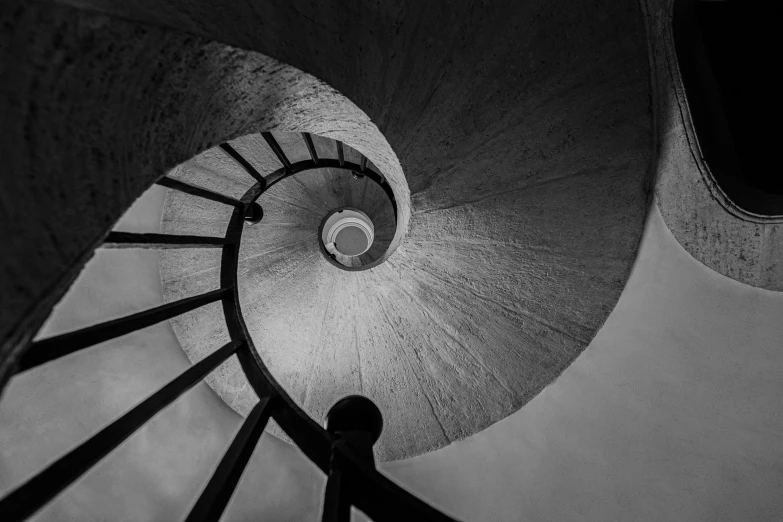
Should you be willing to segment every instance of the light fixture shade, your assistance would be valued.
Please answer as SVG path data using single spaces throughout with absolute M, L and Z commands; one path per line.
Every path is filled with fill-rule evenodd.
M 325 246 L 334 242 L 339 251 L 345 255 L 355 256 L 360 255 L 367 251 L 371 246 L 374 240 L 374 227 L 372 222 L 368 216 L 363 212 L 356 209 L 345 208 L 338 210 L 328 218 L 323 228 L 322 235 L 322 240 Z M 338 236 L 341 232 L 347 231 L 350 227 L 362 232 L 366 238 L 366 244 L 360 250 L 347 250 L 341 247 Z

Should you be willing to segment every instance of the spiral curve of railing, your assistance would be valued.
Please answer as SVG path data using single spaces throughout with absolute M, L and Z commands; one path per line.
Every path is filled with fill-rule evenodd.
M 344 159 L 342 142 L 337 142 L 337 159 L 319 158 L 310 135 L 302 133 L 312 159 L 291 164 L 271 133 L 261 133 L 283 167 L 264 177 L 227 142 L 220 146 L 255 179 L 255 184 L 238 200 L 167 177 L 155 182 L 165 187 L 234 207 L 224 237 L 109 232 L 102 246 L 116 248 L 221 248 L 220 288 L 118 319 L 33 342 L 17 366 L 17 374 L 100 343 L 144 328 L 220 300 L 231 340 L 84 442 L 0 499 L 0 517 L 5 522 L 22 521 L 33 515 L 121 444 L 159 412 L 199 382 L 232 355 L 236 354 L 247 379 L 260 399 L 245 420 L 185 521 L 216 521 L 220 519 L 270 418 L 274 420 L 307 457 L 328 476 L 322 514 L 323 522 L 341 522 L 350 520 L 350 507 L 354 506 L 375 521 L 423 520 L 437 522 L 455 521 L 394 483 L 376 470 L 372 450 L 382 427 L 380 412 L 369 399 L 357 396 L 343 398 L 330 410 L 326 429 L 314 420 L 295 403 L 271 374 L 255 348 L 244 321 L 239 300 L 237 277 L 240 245 L 245 222 L 257 224 L 263 217 L 263 210 L 256 201 L 270 187 L 291 175 L 317 168 L 343 169 L 365 176 L 380 185 L 392 203 L 396 220 L 397 209 L 393 192 L 382 176 L 368 168 L 365 156 L 358 165 Z M 382 257 L 357 269 L 368 269 L 383 261 Z

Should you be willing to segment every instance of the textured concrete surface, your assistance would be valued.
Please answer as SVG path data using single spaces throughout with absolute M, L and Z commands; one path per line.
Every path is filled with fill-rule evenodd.
M 288 79 L 277 82 L 254 81 L 240 64 L 254 56 L 161 27 L 181 27 L 192 33 L 259 50 L 324 79 L 350 97 L 381 126 L 400 158 L 417 200 L 448 212 L 448 178 L 464 180 L 461 189 L 490 202 L 493 188 L 518 189 L 549 174 L 563 181 L 565 166 L 614 156 L 647 133 L 642 101 L 646 97 L 642 38 L 634 3 L 544 2 L 509 3 L 507 6 L 474 8 L 466 2 L 352 6 L 189 1 L 186 15 L 173 2 L 71 2 L 120 14 L 125 21 L 11 1 L 0 4 L 1 143 L 5 169 L 0 223 L 5 243 L 1 258 L 2 364 L 34 333 L 56 298 L 58 284 L 77 273 L 83 262 L 78 256 L 112 226 L 121 213 L 156 175 L 218 142 L 258 130 L 318 130 L 298 127 L 286 117 L 299 118 L 326 109 L 320 123 L 331 122 L 328 103 L 295 104 L 308 96 L 307 82 L 275 61 L 265 71 Z M 645 249 L 640 268 L 593 346 L 553 384 L 523 409 L 478 435 L 417 459 L 385 465 L 394 477 L 469 519 L 779 519 L 780 479 L 780 294 L 747 287 L 706 270 L 678 248 L 658 223 L 655 242 L 661 248 Z M 51 519 L 163 520 L 187 511 L 183 504 L 198 487 L 180 481 L 196 480 L 189 469 L 172 474 L 167 458 L 170 447 L 204 458 L 211 446 L 202 442 L 185 445 L 172 429 L 192 419 L 217 428 L 230 423 L 231 412 L 216 414 L 217 421 L 191 411 L 160 419 L 165 453 L 145 442 L 129 460 L 107 465 L 114 473 L 86 478 L 74 487 L 80 511 L 56 512 Z M 87 382 L 95 383 L 90 367 L 80 363 L 83 379 L 57 367 L 16 395 L 13 384 L 1 403 L 20 413 L 18 419 L 44 421 L 36 412 L 51 412 L 53 430 L 10 435 L 4 448 L 3 471 L 12 467 L 14 481 L 27 476 L 84 434 L 78 410 Z M 316 511 L 313 491 L 282 470 L 271 474 L 280 491 L 243 481 L 240 491 L 250 501 L 242 512 L 244 519 L 263 517 L 267 504 L 259 496 L 274 491 L 270 501 L 302 506 L 293 512 L 267 515 L 270 520 L 299 520 Z M 161 360 L 174 344 L 154 343 L 154 356 L 122 379 L 105 379 L 101 400 L 128 404 L 121 384 L 158 369 L 174 372 Z M 153 496 L 124 505 L 124 476 Z M 597 173 L 584 198 L 618 189 Z M 570 205 L 547 222 L 567 224 L 572 218 Z M 641 182 L 642 174 L 630 167 L 621 183 Z M 611 200 L 606 194 L 605 207 L 631 205 L 635 198 Z M 633 211 L 624 216 L 629 230 L 642 221 Z M 33 438 L 58 447 L 46 450 L 32 444 L 21 446 Z M 581 146 L 580 153 L 557 162 L 562 152 Z M 9 464 L 11 458 L 32 458 L 32 464 Z M 567 249 L 541 249 L 542 255 L 573 251 Z M 97 487 L 97 493 L 83 493 L 82 484 Z M 146 18 L 153 26 L 143 26 L 129 20 Z M 484 220 L 473 221 L 479 231 L 489 227 Z M 42 295 L 56 296 L 35 308 Z M 62 387 L 71 382 L 78 389 L 72 393 Z M 411 225 L 411 238 L 424 234 Z M 145 467 L 132 475 L 126 466 Z M 188 67 L 172 67 L 184 57 Z
M 380 269 L 344 281 L 336 274 L 332 283 L 341 293 L 366 295 L 365 308 L 388 312 L 391 319 L 352 334 L 334 317 L 333 346 L 352 346 L 351 340 L 397 348 L 379 351 L 377 363 L 361 371 L 392 372 L 383 365 L 421 357 L 420 369 L 402 367 L 376 382 L 397 383 L 366 391 L 385 407 L 397 404 L 396 389 L 429 390 L 409 402 L 413 417 L 389 410 L 391 425 L 382 444 L 385 459 L 425 451 L 479 430 L 515 410 L 555 378 L 584 348 L 615 304 L 635 254 L 646 208 L 645 187 L 650 158 L 651 128 L 646 42 L 640 9 L 633 3 L 581 1 L 510 2 L 480 9 L 470 2 L 413 2 L 352 5 L 326 0 L 301 8 L 295 4 L 188 1 L 119 3 L 98 0 L 73 2 L 78 8 L 7 1 L 2 7 L 2 152 L 8 164 L 0 230 L 12 255 L 2 255 L 2 371 L 6 370 L 103 235 L 151 181 L 179 163 L 224 140 L 264 130 L 308 131 L 341 140 L 367 155 L 392 184 L 400 209 L 396 252 Z M 310 399 L 315 414 L 349 381 L 336 379 L 331 390 Z M 358 376 L 357 357 L 333 375 Z M 404 427 L 412 418 L 429 418 L 425 429 Z M 293 326 L 304 317 L 282 319 L 282 326 Z M 47 213 L 39 212 L 33 201 L 46 205 Z M 349 289 L 364 284 L 369 292 Z
M 749 285 L 779 291 L 783 291 L 783 218 L 754 215 L 743 210 L 731 201 L 716 183 L 701 153 L 688 106 L 688 99 L 677 64 L 677 58 L 672 37 L 672 6 L 675 0 L 644 0 L 650 37 L 651 59 L 654 74 L 655 104 L 658 139 L 658 159 L 656 193 L 659 207 L 666 223 L 677 239 L 690 254 L 713 270 Z
M 291 367 L 302 348 L 310 348 L 322 324 L 325 303 L 324 287 L 331 284 L 332 272 L 342 272 L 326 261 L 319 250 L 318 230 L 323 218 L 336 208 L 351 207 L 364 211 L 376 226 L 375 241 L 366 254 L 357 257 L 368 263 L 380 258 L 390 246 L 395 232 L 394 210 L 391 203 L 380 186 L 367 178 L 356 179 L 347 171 L 335 169 L 316 169 L 279 181 L 259 198 L 265 214 L 261 224 L 245 226 L 240 254 L 238 278 L 241 302 L 246 322 L 261 353 L 273 352 L 277 355 L 265 359 L 275 372 L 283 357 Z M 219 288 L 220 251 L 169 250 L 161 252 L 161 275 L 166 301 L 172 301 Z M 162 218 L 162 230 L 167 233 L 223 235 L 232 208 L 169 190 Z M 171 177 L 239 198 L 254 182 L 234 160 L 217 147 L 206 151 L 173 171 Z M 220 306 L 207 306 L 171 320 L 174 330 L 191 360 L 199 360 L 230 340 Z M 237 361 L 233 360 L 205 379 L 232 408 L 246 416 L 258 400 Z M 261 136 L 256 133 L 231 142 L 259 172 L 269 174 L 281 166 Z M 302 136 L 288 133 L 273 133 L 287 156 L 295 161 L 309 158 Z M 320 158 L 337 159 L 335 141 L 313 135 Z M 358 163 L 360 158 L 353 149 L 345 147 L 346 159 Z M 272 324 L 273 317 L 285 316 L 296 325 Z M 325 412 L 319 409 L 315 418 L 321 419 Z M 350 315 L 346 320 L 358 319 Z
M 7 381 L 16 359 L 104 237 L 126 209 L 155 180 L 175 166 L 214 145 L 245 134 L 264 130 L 311 131 L 339 139 L 350 145 L 362 145 L 373 164 L 382 167 L 400 207 L 400 232 L 407 228 L 409 198 L 402 171 L 385 138 L 362 110 L 321 81 L 268 57 L 219 44 L 189 34 L 40 3 L 10 1 L 0 4 L 0 84 L 4 85 L 0 98 L 0 151 L 7 162 L 0 201 L 0 234 L 5 237 L 0 264 L 0 387 Z
M 4 178 L 2 234 L 6 238 L 0 282 L 4 313 L 0 319 L 0 384 L 7 379 L 11 365 L 100 240 L 127 207 L 157 176 L 217 143 L 260 130 L 310 131 L 338 139 L 365 153 L 387 176 L 401 207 L 401 233 L 407 231 L 407 185 L 423 198 L 421 209 L 449 208 L 458 192 L 479 199 L 579 173 L 603 188 L 603 178 L 624 170 L 620 199 L 634 209 L 625 217 L 629 229 L 640 230 L 642 212 L 639 193 L 647 159 L 649 131 L 647 61 L 640 10 L 636 4 L 583 1 L 506 3 L 476 10 L 471 2 L 395 2 L 350 6 L 335 0 L 319 0 L 305 9 L 286 2 L 255 3 L 196 1 L 114 2 L 110 0 L 81 0 L 68 6 L 15 0 L 2 3 L 2 153 L 9 167 Z M 47 213 L 38 212 L 33 202 L 47 207 Z M 393 148 L 403 165 L 394 165 Z
M 382 469 L 395 480 L 466 521 L 683 521 L 724 522 L 745 520 L 771 521 L 783 518 L 783 412 L 783 352 L 779 346 L 783 335 L 783 294 L 744 285 L 704 267 L 680 246 L 654 209 L 640 250 L 638 260 L 619 302 L 589 347 L 555 382 L 516 413 L 468 439 L 419 457 L 385 464 Z
M 474 201 L 474 193 L 463 194 L 448 210 L 426 206 L 427 191 L 414 194 L 411 231 L 387 262 L 364 273 L 343 272 L 326 262 L 318 249 L 318 224 L 333 209 L 349 205 L 367 212 L 387 242 L 393 230 L 391 206 L 377 184 L 325 169 L 299 175 L 276 184 L 258 200 L 266 212 L 261 224 L 246 227 L 240 254 L 239 283 L 244 317 L 259 352 L 275 376 L 312 418 L 322 419 L 330 406 L 345 394 L 362 393 L 377 402 L 387 421 L 376 450 L 380 459 L 389 460 L 422 453 L 468 436 L 513 412 L 544 388 L 589 343 L 595 328 L 610 311 L 625 274 L 636 236 L 624 233 L 626 207 L 613 208 L 612 203 L 632 195 L 615 189 L 599 191 L 590 176 L 577 175 Z M 219 254 L 170 250 L 161 253 L 164 290 L 169 302 L 218 287 Z M 163 231 L 170 233 L 223 234 L 230 212 L 228 208 L 169 190 L 163 217 Z M 252 184 L 218 147 L 177 168 L 173 177 L 236 196 Z M 198 360 L 229 340 L 220 307 L 206 307 L 171 321 L 182 345 L 193 360 Z M 245 416 L 257 400 L 238 364 L 232 362 L 206 380 L 231 407 Z M 268 174 L 280 167 L 260 135 L 244 137 L 237 141 L 259 171 Z M 292 159 L 308 155 L 301 137 L 277 133 L 278 140 Z M 321 157 L 336 157 L 335 146 L 320 138 Z M 623 170 L 605 179 L 615 188 L 626 174 Z M 638 212 L 643 211 L 643 198 L 637 193 Z M 622 164 L 635 161 L 626 155 Z M 601 231 L 591 228 L 600 221 Z
M 551 385 L 519 411 L 478 434 L 423 456 L 379 465 L 393 479 L 466 521 L 634 520 L 693 521 L 778 520 L 782 512 L 783 468 L 781 393 L 781 294 L 743 285 L 703 267 L 683 249 L 655 214 L 644 237 L 636 266 L 618 304 L 588 349 Z M 83 358 L 66 359 L 22 381 L 12 381 L 0 406 L 0 491 L 5 491 L 145 396 L 189 364 L 169 331 L 168 337 L 150 330 L 147 344 L 103 345 Z M 100 520 L 143 522 L 182 519 L 241 420 L 203 385 L 180 399 L 94 471 L 63 494 L 36 519 L 41 521 Z M 264 435 L 229 506 L 225 521 L 263 520 L 273 522 L 318 520 L 324 479 L 295 448 Z M 115 268 L 97 287 L 75 286 L 71 293 L 97 291 L 92 300 L 67 301 L 55 312 L 51 332 L 124 313 L 110 290 L 120 281 L 133 281 L 134 293 L 124 292 L 120 305 L 141 308 L 159 303 L 157 260 L 132 257 L 132 264 L 117 266 L 122 254 L 114 250 L 112 263 L 104 263 L 99 255 L 88 267 L 83 281 L 96 281 L 94 267 Z M 136 263 L 148 263 L 149 270 L 139 271 Z M 77 323 L 66 317 L 81 314 Z

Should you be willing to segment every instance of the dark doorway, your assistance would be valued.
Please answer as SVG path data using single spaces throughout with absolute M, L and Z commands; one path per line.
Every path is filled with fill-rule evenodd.
M 746 211 L 766 215 L 783 215 L 783 174 L 775 159 L 779 101 L 778 56 L 776 41 L 778 30 L 771 25 L 776 18 L 764 13 L 759 3 L 733 0 L 711 1 L 680 0 L 675 6 L 674 31 L 676 50 L 695 128 L 704 157 L 716 181 L 731 200 Z

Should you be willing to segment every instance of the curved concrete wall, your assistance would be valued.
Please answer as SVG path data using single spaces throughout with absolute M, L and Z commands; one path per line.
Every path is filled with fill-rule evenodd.
M 741 285 L 708 270 L 686 255 L 654 214 L 640 260 L 618 306 L 588 350 L 556 382 L 516 414 L 466 441 L 412 460 L 386 465 L 389 473 L 466 519 L 749 519 L 775 519 L 781 512 L 780 379 L 781 295 Z M 2 291 L 4 311 L 2 329 L 6 356 L 35 327 L 16 322 L 99 237 L 149 182 L 173 164 L 243 126 L 234 121 L 215 131 L 202 129 L 199 118 L 179 119 L 163 106 L 138 104 L 161 83 L 167 55 L 160 58 L 161 45 L 173 51 L 189 45 L 194 55 L 216 48 L 191 35 L 178 35 L 153 27 L 123 26 L 106 18 L 4 2 L 0 14 L 15 24 L 3 25 L 2 115 L 2 152 L 11 167 L 2 201 L 4 245 Z M 377 120 L 409 164 L 434 157 L 433 170 L 419 173 L 412 187 L 421 192 L 448 177 L 463 188 L 489 157 L 529 166 L 527 153 L 493 136 L 551 97 L 555 77 L 533 89 L 546 59 L 553 56 L 534 26 L 512 27 L 512 8 L 474 12 L 469 4 L 457 5 L 446 15 L 427 5 L 365 12 L 346 41 L 338 41 L 345 13 L 317 7 L 308 23 L 293 5 L 262 4 L 252 17 L 218 4 L 191 2 L 188 14 L 157 2 L 122 3 L 74 2 L 203 34 L 211 17 L 229 42 L 258 48 L 321 76 L 345 92 Z M 70 379 L 65 368 L 44 368 L 13 383 L 0 404 L 3 428 L 3 489 L 26 476 L 132 402 L 130 397 L 105 395 L 118 409 L 87 408 L 85 416 L 75 415 L 81 390 L 96 378 L 83 363 L 83 376 Z M 206 475 L 181 467 L 172 476 L 165 455 L 151 450 L 142 435 L 126 460 L 108 461 L 74 487 L 47 516 L 51 518 L 146 519 L 184 513 Z M 598 30 L 610 14 L 627 11 L 633 20 L 637 10 L 628 3 L 599 7 L 586 3 L 553 6 L 570 14 L 567 20 L 544 18 L 546 31 L 567 57 L 563 70 L 581 58 L 580 47 L 596 58 L 619 44 L 638 52 L 638 44 Z M 87 62 L 70 61 L 96 26 L 135 50 L 137 63 L 153 64 L 133 95 L 86 85 L 80 68 L 114 56 L 98 44 Z M 294 518 L 316 511 L 315 488 L 294 455 L 279 447 L 286 468 L 303 481 L 279 482 L 281 498 L 301 507 L 269 517 Z M 210 61 L 195 63 L 203 91 L 187 102 L 213 111 L 226 108 L 214 81 L 232 71 Z M 173 151 L 157 152 L 155 135 L 130 138 L 122 132 L 145 127 L 150 116 L 165 117 L 171 135 L 194 128 L 196 134 Z M 438 22 L 402 30 L 401 46 L 422 40 L 422 57 L 388 63 L 388 37 L 405 17 L 424 21 L 429 16 Z M 503 39 L 497 48 L 484 41 L 504 30 L 526 33 L 528 77 L 505 68 L 523 53 Z M 171 428 L 184 419 L 160 416 L 163 446 L 188 448 L 205 457 L 212 442 L 184 443 Z M 142 342 L 138 368 L 174 372 L 187 364 L 179 351 L 144 362 Z M 106 110 L 81 120 L 56 101 L 81 92 L 73 108 L 89 106 L 96 92 Z M 321 40 L 314 56 L 305 56 L 290 28 L 297 25 Z M 527 135 L 534 150 L 543 143 L 568 144 L 568 133 L 550 113 L 556 137 Z M 148 493 L 131 506 L 123 505 L 119 474 Z M 232 423 L 230 412 L 187 416 L 219 429 Z M 123 145 L 107 156 L 84 147 L 96 138 Z M 477 195 L 491 197 L 498 180 L 491 173 L 474 184 Z M 512 113 L 504 112 L 508 100 L 519 97 L 523 86 L 532 101 Z M 23 430 L 51 418 L 41 429 L 44 434 L 71 433 L 72 438 L 37 437 Z M 438 123 L 465 130 L 458 142 L 438 135 Z M 347 47 L 367 49 L 366 64 L 345 60 Z M 448 200 L 434 190 L 420 204 L 436 209 Z M 140 76 L 134 68 L 112 77 L 110 88 Z M 529 20 L 545 11 L 540 2 L 519 6 Z M 60 205 L 69 186 L 83 188 L 73 205 Z M 124 350 L 109 350 L 108 360 L 131 364 Z M 451 104 L 455 92 L 486 103 Z M 480 83 L 493 70 L 502 75 L 501 85 Z M 75 54 L 55 54 L 54 37 Z M 134 474 L 124 467 L 144 462 L 144 473 Z M 390 70 L 387 75 L 365 65 L 374 61 Z M 159 385 L 165 375 L 151 373 L 150 388 Z M 62 396 L 42 394 L 48 381 Z M 136 370 L 117 380 L 136 384 Z M 268 504 L 248 503 L 244 516 Z M 117 127 L 123 116 L 139 124 Z M 244 492 L 251 501 L 263 487 Z M 62 142 L 80 145 L 71 154 Z M 497 64 L 481 60 L 484 55 L 497 57 Z M 121 280 L 111 273 L 106 284 Z M 138 112 L 121 112 L 134 104 Z
M 399 162 L 383 136 L 364 112 L 329 86 L 310 75 L 264 55 L 218 44 L 183 32 L 93 14 L 69 8 L 13 0 L 0 4 L 2 26 L 0 84 L 6 86 L 0 95 L 1 153 L 7 160 L 0 210 L 0 233 L 5 239 L 0 260 L 0 387 L 12 374 L 15 361 L 100 243 L 125 210 L 157 179 L 170 169 L 207 148 L 245 134 L 269 130 L 320 133 L 359 148 L 384 175 L 395 194 L 399 209 L 397 237 L 406 232 L 409 213 L 409 193 Z
M 316 1 L 304 11 L 290 3 L 77 1 L 74 8 L 15 0 L 2 4 L 4 69 L 2 73 L 3 154 L 14 169 L 5 188 L 4 210 L 16 223 L 1 231 L 13 256 L 3 256 L 0 293 L 16 313 L 0 317 L 1 361 L 12 362 L 113 222 L 156 177 L 212 145 L 257 130 L 311 131 L 344 141 L 367 155 L 392 183 L 401 208 L 400 229 L 406 230 L 404 170 L 409 188 L 417 194 L 422 224 L 467 222 L 504 196 L 530 208 L 555 228 L 541 237 L 566 240 L 569 231 L 558 228 L 568 217 L 558 208 L 523 201 L 523 191 L 535 186 L 556 195 L 558 183 L 576 177 L 585 183 L 582 198 L 599 217 L 603 208 L 618 212 L 618 224 L 626 227 L 612 284 L 605 285 L 609 303 L 616 299 L 635 251 L 642 223 L 650 134 L 646 46 L 640 9 L 633 3 L 569 1 L 510 2 L 477 10 L 471 2 L 361 4 L 355 9 L 337 0 Z M 403 168 L 382 155 L 370 136 L 388 139 Z M 612 307 L 604 303 L 584 325 L 590 337 Z M 456 202 L 473 208 L 469 213 L 453 210 Z M 32 202 L 46 203 L 47 213 L 38 213 Z M 11 369 L 0 365 L 0 384 Z M 219 45 L 211 39 L 256 52 Z M 557 303 L 564 313 L 569 302 Z
M 556 381 L 518 412 L 473 437 L 420 457 L 384 464 L 384 470 L 396 480 L 465 520 L 519 521 L 640 520 L 692 521 L 779 520 L 783 514 L 783 388 L 783 321 L 783 294 L 744 285 L 712 271 L 693 259 L 677 242 L 656 211 L 652 211 L 635 269 L 615 309 L 588 349 Z
M 592 140 L 575 139 L 560 158 L 544 162 L 564 176 L 508 171 L 500 194 L 479 198 L 459 176 L 414 193 L 409 233 L 392 257 L 364 273 L 337 271 L 318 250 L 318 224 L 333 208 L 356 205 L 378 218 L 371 207 L 362 207 L 364 184 L 343 173 L 303 173 L 275 184 L 257 200 L 264 209 L 264 220 L 244 229 L 238 267 L 239 298 L 248 330 L 262 360 L 290 396 L 314 419 L 323 419 L 331 405 L 345 395 L 361 394 L 373 400 L 385 415 L 385 429 L 374 449 L 377 460 L 386 461 L 422 454 L 472 434 L 515 411 L 553 380 L 588 343 L 614 304 L 629 269 L 637 239 L 636 219 L 644 210 L 642 186 L 646 155 L 637 148 L 605 159 L 590 147 Z M 172 301 L 218 288 L 220 252 L 186 249 L 163 252 L 161 265 L 166 299 Z M 170 191 L 164 211 L 163 231 L 175 234 L 223 235 L 230 212 L 229 207 Z M 218 146 L 179 166 L 176 175 L 195 185 L 236 196 L 251 181 Z M 230 340 L 220 306 L 199 309 L 171 321 L 185 352 L 197 360 Z M 258 400 L 238 364 L 225 366 L 206 380 L 233 409 L 245 416 Z M 241 139 L 244 151 L 258 172 L 267 176 L 280 167 L 261 135 Z M 292 159 L 309 157 L 301 135 L 274 133 Z M 426 200 L 451 192 L 448 206 L 432 208 Z M 611 116 L 631 134 L 636 117 Z M 330 150 L 318 157 L 336 159 L 336 145 Z M 392 225 L 391 207 L 386 200 L 387 220 Z
M 650 218 L 638 262 L 616 308 L 590 346 L 560 378 L 518 412 L 478 434 L 430 454 L 380 466 L 394 479 L 466 521 L 567 520 L 775 520 L 783 511 L 783 445 L 779 436 L 783 428 L 781 327 L 782 294 L 742 285 L 704 267 L 679 246 L 656 210 Z M 22 381 L 13 380 L 0 407 L 0 491 L 4 491 L 155 389 L 189 363 L 169 332 L 148 332 L 155 346 L 106 346 L 43 368 Z M 202 385 L 178 401 L 39 515 L 41 520 L 166 520 L 182 518 L 241 420 Z M 242 480 L 225 520 L 265 519 L 271 522 L 317 519 L 324 479 L 294 448 L 265 435 Z M 92 393 L 95 386 L 102 386 L 101 401 Z M 137 287 L 148 288 L 149 284 L 136 276 Z M 137 291 L 153 299 L 148 290 Z

